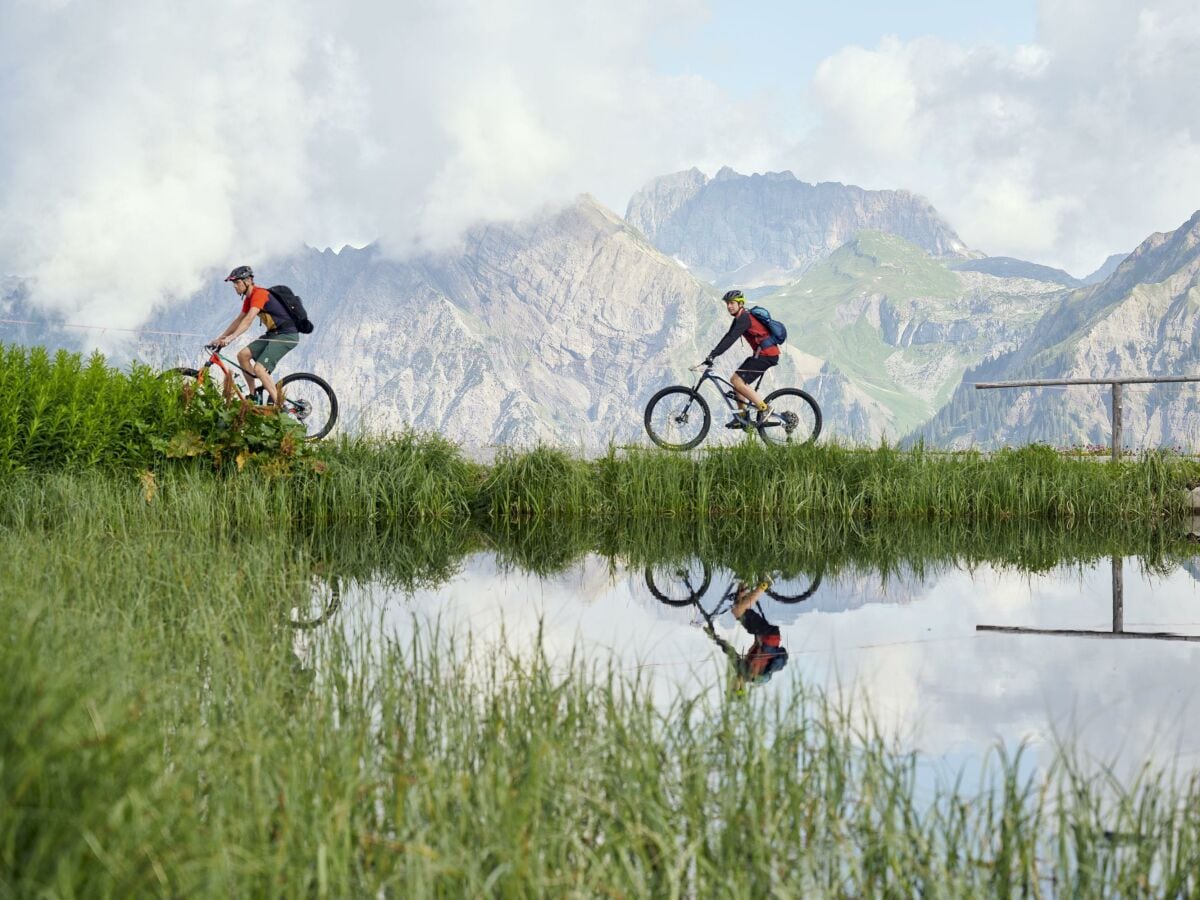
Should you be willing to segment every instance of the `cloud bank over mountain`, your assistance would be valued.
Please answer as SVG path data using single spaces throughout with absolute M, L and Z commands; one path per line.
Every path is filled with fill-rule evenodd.
M 1188 216 L 1200 199 L 1200 128 L 1194 111 L 1200 104 L 1200 8 L 1191 0 L 1088 0 L 1040 0 L 1036 44 L 1017 47 L 955 45 L 931 37 L 905 42 L 887 37 L 872 48 L 848 47 L 821 63 L 809 96 L 819 113 L 819 123 L 792 152 L 791 168 L 809 179 L 848 180 L 871 187 L 902 186 L 922 193 L 951 221 L 968 244 L 995 254 L 1027 258 L 1086 274 L 1113 252 Z
M 755 64 L 755 47 L 738 44 L 736 57 L 697 58 L 691 74 L 664 74 L 655 60 L 663 36 L 678 40 L 708 14 L 705 0 L 624 0 L 583 6 L 541 1 L 415 3 L 234 0 L 167 6 L 147 0 L 104 5 L 57 0 L 0 0 L 0 273 L 31 278 L 35 303 L 82 321 L 127 328 L 144 322 L 155 305 L 189 295 L 228 266 L 279 256 L 305 242 L 318 247 L 377 241 L 393 257 L 447 247 L 479 220 L 518 220 L 587 191 L 617 209 L 647 180 L 684 169 L 792 170 L 803 181 L 837 180 L 871 189 L 910 189 L 928 199 L 971 247 L 1087 273 L 1107 256 L 1187 217 L 1200 198 L 1200 52 L 1200 11 L 1191 0 L 1040 0 L 1036 43 L 1026 46 L 964 46 L 935 38 L 877 40 L 863 22 L 864 46 L 840 48 L 819 66 L 802 102 L 791 119 L 722 91 L 722 73 Z M 758 28 L 772 28 L 770 11 L 748 9 Z
M 120 4 L 5 3 L 0 60 L 0 271 L 33 277 L 38 301 L 92 321 L 134 326 L 165 296 L 189 295 L 218 268 L 272 256 L 306 242 L 319 246 L 379 240 L 395 254 L 443 247 L 480 219 L 513 219 L 585 191 L 625 197 L 645 178 L 693 159 L 723 156 L 707 125 L 739 116 L 703 79 L 657 75 L 647 62 L 646 42 L 668 23 L 693 14 L 689 0 L 623 0 L 584 7 L 539 0 L 486 4 L 458 1 L 441 4 L 262 0 L 166 6 L 147 0 Z

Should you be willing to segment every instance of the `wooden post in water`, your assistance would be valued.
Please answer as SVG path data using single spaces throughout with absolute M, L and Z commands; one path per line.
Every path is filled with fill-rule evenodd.
M 1112 458 L 1114 462 L 1119 460 L 1121 452 L 1122 434 L 1122 384 L 1118 382 L 1112 382 Z
M 1107 631 L 1061 628 L 1034 628 L 1019 626 L 976 625 L 977 632 L 1118 639 L 1200 642 L 1200 634 L 1183 634 L 1171 632 L 1125 632 L 1123 625 L 1123 558 L 1114 556 L 1111 563 L 1112 577 L 1112 628 Z
M 1119 556 L 1112 556 L 1112 583 L 1113 633 L 1123 632 L 1123 558 Z

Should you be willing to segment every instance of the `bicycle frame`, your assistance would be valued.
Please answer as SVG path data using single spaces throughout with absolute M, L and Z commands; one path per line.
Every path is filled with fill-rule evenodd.
M 707 381 L 711 381 L 718 390 L 728 409 L 732 412 L 736 412 L 740 406 L 750 403 L 739 395 L 731 382 L 714 373 L 711 367 L 707 367 L 691 390 L 699 394 L 701 386 Z M 761 381 L 764 373 L 760 373 L 752 382 L 756 390 Z M 728 396 L 732 393 L 733 397 Z
M 235 361 L 224 356 L 216 349 L 212 349 L 209 358 L 202 363 L 198 379 L 203 380 L 209 368 L 214 365 L 221 370 L 232 385 L 239 398 L 245 399 L 246 395 L 241 389 L 230 366 L 237 370 L 248 382 L 250 377 L 254 377 L 252 372 L 245 369 Z M 263 390 L 261 383 L 254 393 L 260 394 Z

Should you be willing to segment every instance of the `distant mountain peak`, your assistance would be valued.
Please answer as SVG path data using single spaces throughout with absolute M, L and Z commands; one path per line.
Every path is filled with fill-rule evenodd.
M 906 190 L 875 191 L 829 181 L 816 186 L 800 180 L 790 171 L 743 175 L 726 165 L 710 180 L 695 168 L 653 180 L 631 197 L 625 218 L 663 252 L 681 261 L 700 277 L 719 285 L 750 287 L 787 284 L 865 228 L 897 234 L 938 258 L 962 258 L 974 255 L 928 201 Z

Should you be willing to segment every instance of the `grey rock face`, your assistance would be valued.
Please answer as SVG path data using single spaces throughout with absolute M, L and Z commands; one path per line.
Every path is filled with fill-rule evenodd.
M 899 235 L 937 257 L 965 258 L 972 255 L 956 234 L 927 201 L 906 191 L 870 191 L 838 183 L 806 184 L 788 172 L 743 176 L 726 167 L 710 180 L 696 169 L 655 179 L 631 198 L 626 215 L 627 222 L 642 231 L 659 249 L 683 262 L 700 277 L 719 285 L 736 284 L 745 287 L 786 284 L 865 228 Z
M 988 447 L 1042 441 L 1059 446 L 1109 444 L 1111 393 L 1107 387 L 1033 388 L 974 391 L 974 382 L 1119 377 L 1200 375 L 1200 211 L 1176 231 L 1152 235 L 1124 260 L 1104 282 L 1072 291 L 1045 314 L 1027 341 L 969 371 L 948 406 L 917 433 L 940 445 Z M 1130 450 L 1177 445 L 1191 449 L 1200 445 L 1200 390 L 1195 384 L 1172 384 L 1159 387 L 1133 386 L 1125 389 L 1123 445 Z
M 1065 287 L 1078 287 L 1088 282 L 1075 278 L 1063 270 L 1009 257 L 987 257 L 952 264 L 951 268 L 960 271 L 974 271 L 1009 278 L 1026 278 L 1048 283 L 1055 283 Z
M 401 262 L 386 258 L 375 248 L 320 253 L 310 249 L 278 263 L 256 266 L 267 283 L 289 283 L 302 295 L 318 329 L 281 363 L 281 371 L 309 370 L 325 376 L 334 386 L 345 409 L 343 429 L 385 433 L 412 427 L 441 433 L 472 448 L 541 442 L 595 448 L 611 441 L 642 440 L 642 409 L 656 389 L 681 379 L 686 366 L 700 360 L 721 329 L 714 292 L 653 248 L 616 216 L 587 197 L 569 207 L 522 224 L 482 226 L 467 234 L 459 250 Z M 224 284 L 182 306 L 190 311 L 189 330 L 215 335 L 237 311 L 237 300 Z M 139 355 L 161 352 L 157 346 L 142 345 Z

